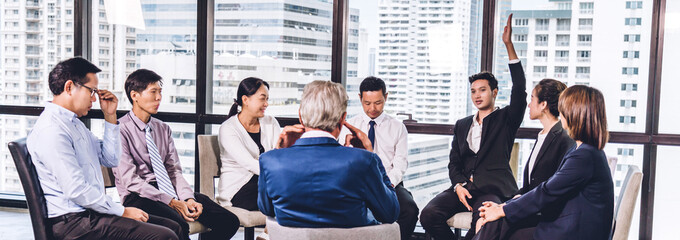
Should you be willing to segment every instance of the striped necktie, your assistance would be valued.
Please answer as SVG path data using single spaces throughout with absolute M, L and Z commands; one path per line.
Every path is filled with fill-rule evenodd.
M 145 129 L 146 134 L 146 141 L 150 159 L 159 189 L 164 192 L 176 199 L 178 198 L 168 174 L 167 170 L 164 165 L 159 153 L 158 149 L 153 140 L 151 134 L 151 129 L 148 124 Z

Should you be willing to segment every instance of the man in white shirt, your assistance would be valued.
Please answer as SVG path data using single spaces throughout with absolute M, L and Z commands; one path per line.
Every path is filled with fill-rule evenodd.
M 361 101 L 364 112 L 346 121 L 364 132 L 366 132 L 373 145 L 373 152 L 379 156 L 382 162 L 388 177 L 395 188 L 400 206 L 400 214 L 397 222 L 400 226 L 401 236 L 402 240 L 410 239 L 418 219 L 419 210 L 411 194 L 403 185 L 403 178 L 408 166 L 407 156 L 408 154 L 408 145 L 407 141 L 408 133 L 404 124 L 400 121 L 384 113 L 383 109 L 388 95 L 384 81 L 382 79 L 374 77 L 367 77 L 361 82 L 359 97 Z M 340 136 L 346 136 L 350 132 L 344 127 L 344 133 Z

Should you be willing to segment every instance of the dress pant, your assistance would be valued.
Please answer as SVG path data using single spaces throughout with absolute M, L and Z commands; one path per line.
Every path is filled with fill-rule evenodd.
M 251 211 L 256 211 L 260 209 L 257 204 L 258 190 L 258 180 L 259 176 L 254 174 L 249 181 L 235 194 L 231 201 L 233 207 L 237 207 Z
M 53 234 L 56 239 L 87 239 L 98 240 L 102 239 L 113 240 L 175 240 L 179 239 L 176 232 L 179 232 L 180 226 L 171 220 L 155 216 L 149 214 L 149 218 L 147 223 L 123 217 L 99 213 L 91 210 L 87 210 L 83 212 L 66 214 L 58 217 L 48 219 L 48 223 L 51 224 Z
M 468 211 L 463 203 L 460 202 L 457 195 L 452 187 L 439 194 L 428 203 L 421 213 L 420 220 L 423 227 L 426 231 L 437 240 L 447 240 L 454 239 L 455 235 L 446 221 L 457 213 Z M 471 229 L 466 234 L 465 239 L 472 239 L 475 234 L 475 225 L 479 218 L 479 207 L 481 207 L 483 202 L 490 201 L 497 202 L 501 202 L 501 199 L 497 196 L 490 194 L 486 194 L 475 191 L 470 191 L 471 198 L 467 200 L 472 209 L 472 218 Z
M 515 224 L 509 224 L 506 220 L 506 218 L 502 218 L 492 222 L 487 222 L 480 230 L 473 239 L 476 240 L 518 240 L 533 239 L 533 234 L 536 228 L 538 222 L 538 218 L 539 217 L 535 216 L 528 219 L 522 220 Z
M 200 223 L 211 229 L 211 231 L 201 234 L 201 239 L 205 240 L 220 239 L 229 239 L 235 234 L 238 229 L 240 224 L 238 218 L 232 213 L 208 198 L 208 197 L 200 193 L 194 193 L 195 201 L 203 205 L 203 211 L 197 220 Z M 189 240 L 189 226 L 185 219 L 175 210 L 165 203 L 144 198 L 135 193 L 132 193 L 125 197 L 123 205 L 130 207 L 137 207 L 151 214 L 168 219 L 176 223 L 180 226 L 180 239 Z
M 414 231 L 418 218 L 419 210 L 413 198 L 411 193 L 404 187 L 402 182 L 395 187 L 397 197 L 400 207 L 400 213 L 397 222 L 400 227 L 401 239 L 406 240 L 410 239 Z

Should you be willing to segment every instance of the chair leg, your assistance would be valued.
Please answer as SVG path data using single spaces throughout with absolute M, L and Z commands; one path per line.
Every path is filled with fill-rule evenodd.
M 254 231 L 254 227 L 244 227 L 244 240 L 254 240 L 255 236 Z
M 461 238 L 461 230 L 460 228 L 456 228 L 454 229 L 454 233 L 455 235 L 457 240 L 460 240 Z

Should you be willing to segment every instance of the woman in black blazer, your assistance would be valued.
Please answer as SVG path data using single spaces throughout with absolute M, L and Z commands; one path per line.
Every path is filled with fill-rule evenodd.
M 559 110 L 562 124 L 568 132 L 570 137 L 576 141 L 576 145 L 568 151 L 554 175 L 531 190 L 519 197 L 502 204 L 487 202 L 480 209 L 480 216 L 486 223 L 477 235 L 478 239 L 604 239 L 610 238 L 613 217 L 614 197 L 612 179 L 605 155 L 602 150 L 608 139 L 607 124 L 603 94 L 598 90 L 587 86 L 577 85 L 566 89 L 559 98 Z M 517 231 L 519 225 L 537 214 L 541 213 L 536 227 Z M 502 221 L 495 221 L 503 217 Z

